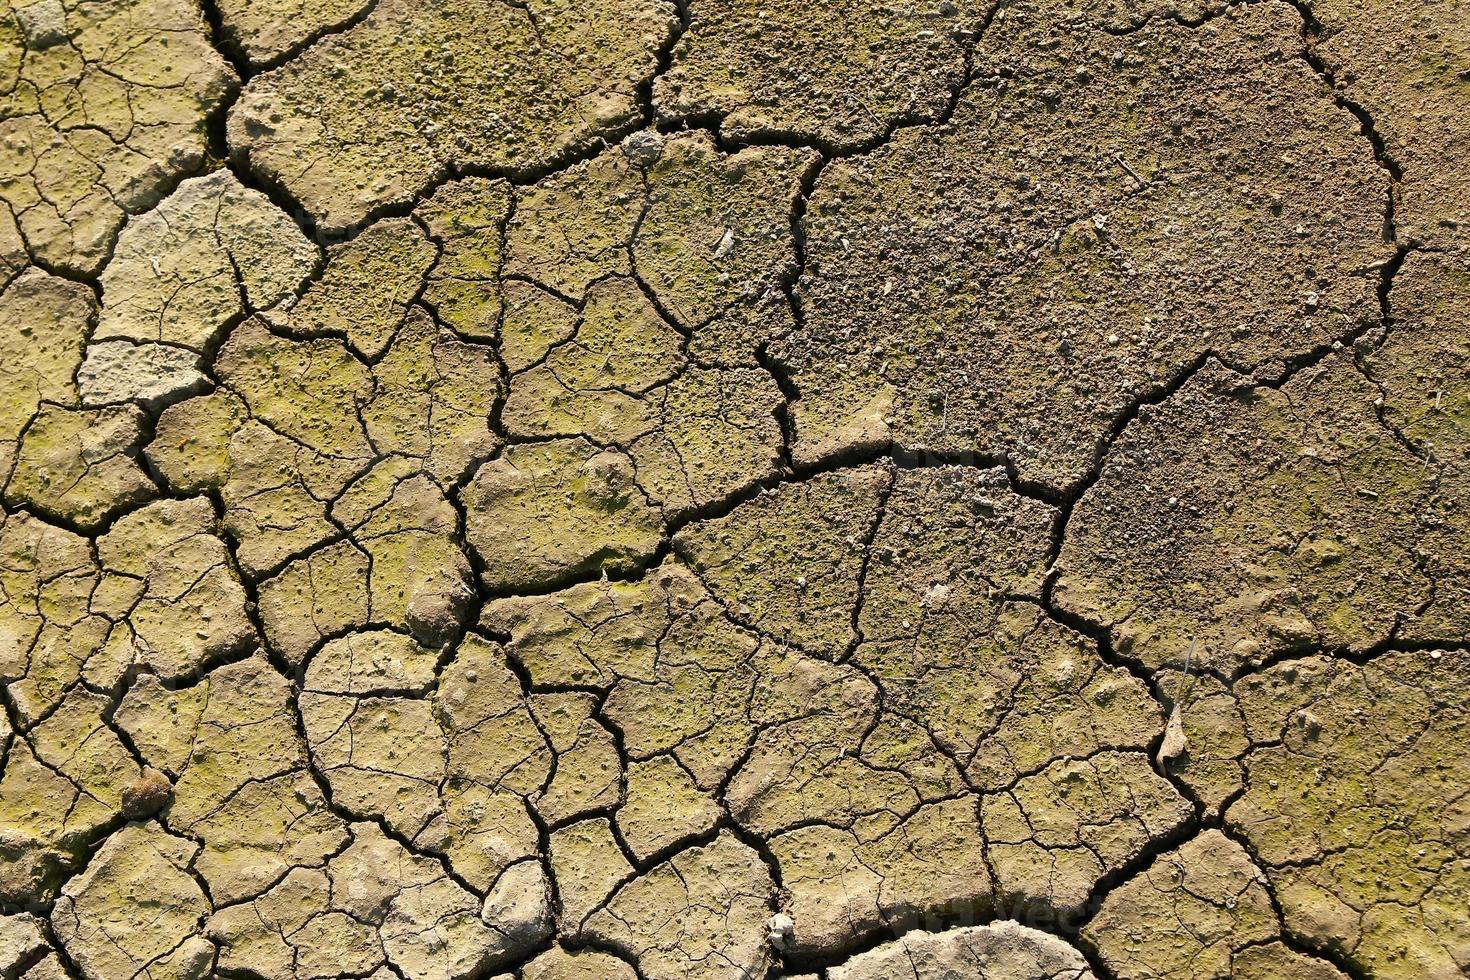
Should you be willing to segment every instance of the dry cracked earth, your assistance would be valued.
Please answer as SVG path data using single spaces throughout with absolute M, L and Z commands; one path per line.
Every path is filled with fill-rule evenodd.
M 1446 980 L 1470 973 L 1470 0 L 132 0 L 0 0 L 0 980 L 1145 980 Z

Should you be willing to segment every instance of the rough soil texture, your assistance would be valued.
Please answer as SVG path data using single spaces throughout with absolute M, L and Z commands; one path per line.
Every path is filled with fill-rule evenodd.
M 1470 976 L 1470 57 L 1466 0 L 833 0 L 0 0 L 0 980 L 1448 980 Z

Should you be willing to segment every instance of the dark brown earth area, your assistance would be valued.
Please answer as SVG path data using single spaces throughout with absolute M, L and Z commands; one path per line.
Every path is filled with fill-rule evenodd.
M 0 0 L 0 980 L 1450 980 L 1470 973 L 1470 0 Z

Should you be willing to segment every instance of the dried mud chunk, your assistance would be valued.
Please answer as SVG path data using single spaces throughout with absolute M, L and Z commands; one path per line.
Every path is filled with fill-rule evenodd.
M 362 550 L 344 542 L 327 546 L 287 566 L 280 575 L 261 584 L 259 594 L 259 609 L 265 636 L 271 647 L 294 665 L 299 664 L 322 642 L 370 622 L 370 600 L 368 590 L 370 560 Z
M 1232 959 L 1233 977 L 1239 980 L 1345 980 L 1346 975 L 1328 962 L 1292 949 L 1278 941 L 1243 950 Z
M 728 980 L 764 975 L 772 962 L 762 927 L 769 914 L 774 883 L 757 853 L 726 832 L 710 844 L 681 853 L 621 887 L 585 925 L 588 935 L 627 954 L 637 962 L 641 974 L 651 980 Z M 661 930 L 673 927 L 675 934 L 665 939 Z
M 33 963 L 50 949 L 41 929 L 41 920 L 27 913 L 0 916 L 0 975 L 9 978 L 18 977 L 22 972 L 20 967 Z
M 220 0 L 218 8 L 224 39 L 243 52 L 252 67 L 258 69 L 278 63 L 292 52 L 347 23 L 370 6 L 370 0 Z
M 411 839 L 439 812 L 438 788 L 445 776 L 445 738 L 428 699 L 413 696 L 413 690 L 394 690 L 399 685 L 371 683 L 376 674 L 386 680 L 400 673 L 408 680 L 408 663 L 428 664 L 427 679 L 432 679 L 433 653 L 393 634 L 376 633 L 351 636 L 327 644 L 312 662 L 298 703 L 314 764 L 331 785 L 334 801 L 354 813 L 378 815 Z M 359 669 L 356 654 L 362 648 L 386 649 L 390 660 L 378 669 L 373 657 Z M 350 670 L 342 670 L 344 653 L 350 657 Z
M 817 821 L 848 829 L 869 818 L 877 822 L 879 834 L 923 804 L 957 796 L 964 788 L 953 763 L 935 750 L 929 738 L 910 721 L 882 713 L 878 682 L 849 667 L 839 668 L 796 657 L 798 669 L 773 674 L 770 688 L 761 683 L 756 692 L 778 706 L 787 692 L 806 696 L 763 726 L 724 793 L 734 819 L 763 836 Z
M 689 526 L 675 538 L 676 551 L 742 623 L 813 655 L 836 660 L 854 639 L 852 611 L 858 599 L 867 543 L 893 479 L 892 470 L 882 466 L 871 466 L 824 475 L 764 493 L 726 517 Z
M 442 250 L 439 259 L 429 274 L 423 297 L 440 321 L 464 337 L 490 341 L 498 335 L 505 308 L 504 284 L 499 279 L 504 261 L 503 244 L 511 202 L 510 185 L 482 178 L 470 178 L 443 185 L 430 200 L 416 208 L 415 215 L 424 222 Z
M 157 488 L 135 459 L 145 436 L 145 413 L 134 405 L 85 410 L 46 405 L 39 410 L 21 440 L 15 467 L 5 491 L 6 502 L 12 505 L 29 505 L 46 515 L 77 525 L 86 530 L 96 530 L 117 514 L 156 495 Z
M 571 338 L 577 330 L 582 311 L 575 305 L 537 285 L 517 279 L 503 280 L 504 304 L 503 322 L 500 327 L 499 351 L 509 373 L 516 374 L 533 367 L 543 359 L 549 351 Z
M 1145 754 L 1104 752 L 1085 760 L 1059 761 L 1001 793 L 986 798 L 981 809 L 990 860 L 1002 893 L 1041 901 L 1066 915 L 1082 911 L 1096 882 L 1136 859 L 1150 842 L 1164 838 L 1193 815 L 1193 807 L 1151 769 Z
M 609 690 L 602 714 L 622 732 L 625 750 L 634 761 L 645 761 L 670 752 L 703 792 L 715 789 L 742 757 L 759 727 L 803 716 L 816 698 L 821 705 L 850 698 L 864 704 L 870 689 L 853 673 L 758 639 L 733 623 L 686 569 L 672 564 L 641 583 L 603 583 L 580 585 L 549 597 L 504 600 L 487 606 L 485 624 L 511 633 L 510 651 L 538 684 L 593 684 Z M 827 692 L 842 687 L 842 695 Z
M 284 212 L 280 211 L 263 193 L 244 187 L 228 169 L 186 180 L 156 208 L 129 221 L 120 234 L 115 253 L 100 277 L 104 300 L 94 340 L 126 339 L 141 343 L 156 341 L 200 351 L 208 349 L 225 327 L 248 310 L 268 309 L 292 294 L 318 268 L 319 252 Z
M 131 980 L 139 975 L 177 980 L 195 980 L 207 975 L 212 965 L 214 947 L 195 934 L 203 918 L 211 912 L 211 903 L 188 870 L 198 846 L 151 823 L 128 825 L 112 836 L 92 859 L 86 871 L 66 885 L 51 915 L 52 926 L 67 954 L 89 980 Z
M 65 875 L 84 855 L 99 831 L 120 813 L 124 790 L 142 773 L 104 718 L 110 700 L 75 686 L 45 718 L 24 734 L 11 735 L 0 779 L 0 824 L 6 831 L 0 846 L 0 897 L 16 905 L 48 901 Z
M 357 814 L 379 818 L 422 848 L 446 855 L 457 872 L 477 888 L 489 889 L 508 866 L 535 854 L 537 833 L 526 808 L 527 799 L 549 786 L 553 769 L 553 751 L 535 724 L 500 647 L 471 635 L 461 643 L 452 662 L 444 668 L 437 689 L 424 692 L 387 686 L 363 686 L 356 673 L 339 669 L 343 656 L 366 643 L 370 634 L 330 643 L 312 663 L 299 704 L 314 763 L 330 782 L 334 800 Z M 423 649 L 414 654 L 418 671 L 431 670 L 436 656 Z M 408 667 L 388 666 L 388 674 L 408 673 Z M 387 634 L 376 634 L 374 647 L 388 643 Z
M 1151 866 L 1110 893 L 1081 935 L 1115 976 L 1122 978 L 1233 977 L 1235 958 L 1245 955 L 1248 961 L 1259 962 L 1253 948 L 1269 944 L 1279 936 L 1281 930 L 1264 877 L 1242 847 L 1216 830 L 1207 830 L 1178 848 L 1159 857 Z
M 305 337 L 332 335 L 344 338 L 355 352 L 369 361 L 379 358 L 408 315 L 410 306 L 424 288 L 425 277 L 439 252 L 417 223 L 406 217 L 375 222 L 352 240 L 329 248 L 325 271 L 290 309 L 270 317 L 288 332 Z
M 1334 78 L 1345 99 L 1367 111 L 1374 132 L 1384 140 L 1385 155 L 1403 171 L 1393 216 L 1401 239 L 1454 248 L 1463 254 L 1470 248 L 1470 88 L 1465 84 L 1470 68 L 1470 11 L 1464 4 L 1401 0 L 1359 6 L 1340 0 L 1315 0 L 1309 9 L 1322 34 L 1314 49 Z
M 227 399 L 183 403 L 160 423 L 160 463 L 183 480 L 221 486 L 226 523 L 240 542 L 239 559 L 245 574 L 258 579 L 278 572 L 300 577 L 302 563 L 316 558 L 311 549 L 347 535 L 375 561 L 370 584 L 374 615 L 437 642 L 452 634 L 468 597 L 467 566 L 453 539 L 457 518 L 443 494 L 474 461 L 492 453 L 498 443 L 487 422 L 498 391 L 498 368 L 489 348 L 459 342 L 418 307 L 409 308 L 382 357 L 369 367 L 340 341 L 326 336 L 295 340 L 276 336 L 256 319 L 236 329 L 216 360 L 222 380 L 241 400 L 239 407 Z M 298 651 L 307 626 L 277 619 L 274 627 L 294 633 L 290 646 Z M 235 428 L 223 450 L 219 440 L 243 411 L 255 420 Z M 191 434 L 184 427 L 198 417 L 201 431 Z
M 595 951 L 569 951 L 559 948 L 553 948 L 526 965 L 523 970 L 524 980 L 635 980 L 636 976 L 631 966 L 608 954 Z
M 1163 669 L 1155 673 L 1154 688 L 1157 699 L 1170 713 L 1170 727 L 1178 738 L 1172 755 L 1164 754 L 1169 738 L 1161 745 L 1159 763 L 1164 770 L 1189 787 L 1191 794 L 1216 814 L 1245 784 L 1241 760 L 1250 746 L 1240 705 L 1229 685 L 1210 675 L 1184 674 L 1181 670 Z
M 331 508 L 332 518 L 350 529 L 354 542 L 368 555 L 368 621 L 405 627 L 424 643 L 440 644 L 451 640 L 461 624 L 473 594 L 470 566 L 455 538 L 458 516 L 437 484 L 423 474 L 404 476 L 417 468 L 417 461 L 389 459 L 349 487 Z
M 604 818 L 592 818 L 557 829 L 549 836 L 549 854 L 553 876 L 557 884 L 562 935 L 579 936 L 590 915 L 604 908 L 609 898 L 622 882 L 632 879 L 634 870 L 619 847 L 609 822 Z
M 512 376 L 502 418 L 512 436 L 585 436 L 601 444 L 627 446 L 637 468 L 639 485 L 673 515 L 713 502 L 776 472 L 782 438 L 775 412 L 782 403 L 781 393 L 768 373 L 758 368 L 723 370 L 691 368 L 683 352 L 684 336 L 667 322 L 631 279 L 617 277 L 598 281 L 589 288 L 581 314 L 568 336 L 552 340 L 538 363 Z
M 488 902 L 482 912 L 478 898 L 448 877 L 437 860 L 410 852 L 371 823 L 352 824 L 352 844 L 330 858 L 324 871 L 296 869 L 252 902 L 218 911 L 208 922 L 208 936 L 221 943 L 221 969 L 282 980 L 312 980 L 340 975 L 406 976 L 415 980 L 463 980 L 529 951 L 541 933 L 527 933 Z M 535 884 L 522 876 L 518 886 L 534 892 Z M 379 969 L 386 962 L 394 967 L 391 973 Z
M 1094 976 L 1082 954 L 1057 937 L 1007 920 L 986 926 L 961 928 L 938 933 L 913 932 L 855 957 L 828 971 L 829 980 L 884 980 L 891 977 L 912 977 L 916 980 L 939 980 L 963 976 L 994 977 L 998 980 L 1094 980 Z
M 632 279 L 620 277 L 601 281 L 591 286 L 573 336 L 547 350 L 538 364 L 513 377 L 504 411 L 507 429 L 515 436 L 586 435 L 602 443 L 626 444 L 654 427 L 654 407 L 645 396 L 651 389 L 667 383 L 686 366 L 680 333 L 664 320 Z
M 686 353 L 694 363 L 701 366 L 725 368 L 747 368 L 765 364 L 765 352 L 775 342 L 789 335 L 795 324 L 792 305 L 783 291 L 772 288 L 751 296 L 730 308 L 695 330 L 687 345 Z
M 253 417 L 309 452 L 293 462 L 306 482 L 325 496 L 336 490 L 375 455 L 356 413 L 373 397 L 372 371 L 334 338 L 294 340 L 276 336 L 255 318 L 234 329 L 214 363 L 221 381 L 244 401 Z
M 245 784 L 303 767 L 304 754 L 290 710 L 290 685 L 261 656 L 219 667 L 194 685 L 171 690 L 151 675 L 141 678 L 122 699 L 115 719 L 150 764 L 174 777 L 174 799 L 167 816 L 171 827 L 188 832 L 196 822 L 210 816 Z
M 884 6 L 861 0 L 815 5 L 793 2 L 757 5 L 741 0 L 720 0 L 694 9 L 691 25 L 675 49 L 673 66 L 655 82 L 655 105 L 661 120 L 717 118 L 724 138 L 738 141 L 761 137 L 793 138 L 848 150 L 879 139 L 896 123 L 937 117 L 965 77 L 967 37 L 981 25 L 986 6 L 973 2 Z
M 191 827 L 206 844 L 195 866 L 209 884 L 215 902 L 236 901 L 259 894 L 294 868 L 317 867 L 346 843 L 348 836 L 344 822 L 329 806 L 312 776 L 302 770 L 246 784 L 214 812 Z
M 161 344 L 134 344 L 123 340 L 89 344 L 85 361 L 77 375 L 77 385 L 84 405 L 94 406 L 134 401 L 155 410 L 199 391 L 207 385 L 207 378 L 198 368 L 199 356 L 192 351 Z
M 794 274 L 796 263 L 790 216 L 805 174 L 816 161 L 815 153 L 763 146 L 727 155 L 706 132 L 665 136 L 644 131 L 624 143 L 518 193 L 515 215 L 508 224 L 504 271 L 507 290 L 518 282 L 522 297 L 507 307 L 507 361 L 513 371 L 535 362 L 563 336 L 552 293 L 581 309 L 591 288 L 603 279 L 627 278 L 634 270 L 658 307 L 680 330 L 696 334 L 731 309 L 769 294 Z M 636 164 L 627 149 L 639 137 L 658 152 Z M 738 362 L 751 367 L 762 337 L 750 338 Z M 532 284 L 545 295 L 524 292 Z
M 661 537 L 661 516 L 636 483 L 632 463 L 618 450 L 603 450 L 581 438 L 511 446 L 499 458 L 480 467 L 461 495 L 466 511 L 466 539 L 483 562 L 482 583 L 490 590 L 532 588 L 596 570 L 615 571 L 632 569 L 652 555 Z
M 1056 512 L 1052 506 L 1013 493 L 1003 470 L 947 466 L 897 471 L 891 491 L 885 497 L 879 524 L 868 540 L 862 592 L 855 625 L 863 644 L 857 655 L 875 671 L 904 678 L 916 704 L 945 705 L 946 688 L 969 667 L 983 663 L 975 654 L 989 647 L 1014 645 L 1031 630 L 1027 625 L 1008 630 L 1002 623 L 1003 596 L 1039 596 Z M 946 725 L 946 733 L 963 739 L 974 717 Z M 999 687 L 1016 697 L 1015 685 L 1000 681 Z M 970 694 L 974 689 L 962 683 L 956 687 Z M 967 755 L 979 747 L 972 742 L 965 749 Z
M 673 8 L 656 0 L 625 0 L 593 7 L 549 0 L 527 8 L 484 0 L 432 9 L 407 0 L 388 0 L 351 29 L 327 38 L 278 70 L 252 80 L 228 119 L 231 149 L 266 178 L 283 184 L 329 233 L 349 228 L 384 206 L 406 203 L 451 169 L 482 168 L 527 176 L 627 126 L 638 117 L 636 86 L 655 71 L 657 50 L 674 26 Z
M 396 697 L 320 696 L 309 689 L 300 697 L 300 709 L 315 765 L 332 787 L 333 801 L 355 815 L 380 815 L 394 828 L 412 839 L 439 811 L 438 785 L 446 778 L 444 737 L 428 701 Z
M 759 643 L 727 622 L 692 617 L 678 624 L 661 647 L 660 661 L 652 679 L 630 677 L 613 689 L 604 706 L 605 715 L 623 731 L 625 747 L 633 760 L 649 759 L 669 750 L 704 789 L 714 789 L 741 760 L 743 754 L 763 727 L 805 717 L 817 703 L 846 719 L 860 718 L 871 707 L 869 686 L 852 670 L 839 668 L 769 641 Z
M 0 295 L 0 479 L 9 478 L 21 435 L 43 402 L 75 406 L 77 397 L 72 381 L 81 359 L 90 323 L 96 311 L 96 299 L 85 286 L 48 275 L 33 267 L 9 283 Z
M 1370 975 L 1393 978 L 1461 976 L 1470 966 L 1470 931 L 1463 911 L 1470 903 L 1464 796 L 1470 774 L 1462 749 L 1470 721 L 1465 679 L 1470 678 L 1470 658 L 1461 652 L 1388 652 L 1361 666 L 1319 657 L 1285 663 L 1237 682 L 1234 688 L 1251 748 L 1240 757 L 1245 791 L 1226 809 L 1226 822 L 1247 839 L 1264 867 L 1292 932 L 1315 944 L 1342 949 Z
M 743 299 L 750 299 L 788 280 L 797 269 L 791 219 L 791 203 L 800 195 L 803 176 L 818 161 L 815 152 L 777 147 L 756 147 L 731 155 L 721 153 L 709 133 L 696 133 L 665 140 L 660 158 L 647 168 L 648 202 L 630 249 L 638 272 L 658 296 L 662 305 L 685 327 L 698 328 Z
M 196 865 L 218 903 L 252 897 L 270 886 L 292 867 L 318 866 L 344 843 L 345 829 L 340 819 L 331 813 L 305 768 L 306 753 L 296 730 L 289 683 L 259 657 L 218 668 L 195 685 L 169 691 L 153 677 L 142 678 L 124 697 L 115 719 L 148 763 L 173 778 L 173 799 L 164 815 L 170 827 L 203 844 Z
M 1305 61 L 1282 53 L 1301 33 L 1298 13 L 1274 2 L 1194 28 L 1159 18 L 1120 38 L 1091 26 L 1076 10 L 1040 4 L 1004 8 L 976 51 L 976 75 L 1008 80 L 968 90 L 948 127 L 903 130 L 881 150 L 825 167 L 807 209 L 806 279 L 797 287 L 806 322 L 772 350 L 801 396 L 793 405 L 796 460 L 808 463 L 892 440 L 912 449 L 986 453 L 1010 458 L 1023 477 L 1060 489 L 1074 486 L 1089 471 L 1098 443 L 1131 404 L 1212 352 L 1240 366 L 1274 365 L 1379 317 L 1372 264 L 1390 255 L 1381 235 L 1384 177 L 1354 121 L 1332 99 Z
M 1028 603 L 1006 603 L 995 606 L 955 603 L 947 609 L 941 605 L 924 618 L 926 629 L 913 640 L 868 642 L 857 649 L 852 660 L 885 689 L 885 710 L 900 724 L 916 726 L 937 750 L 954 760 L 975 788 L 998 790 L 1062 757 L 1087 755 L 1101 748 L 1145 749 L 1161 729 L 1163 718 L 1144 685 L 1122 668 L 1106 666 L 1097 656 L 1094 646 L 1072 631 L 1053 622 Z
M 796 923 L 789 950 L 805 957 L 827 956 L 848 948 L 866 936 L 884 928 L 905 926 L 941 910 L 962 915 L 977 915 L 989 910 L 992 881 L 983 853 L 983 837 L 973 801 L 961 799 L 918 808 L 909 818 L 899 823 L 890 817 L 853 830 L 816 825 L 776 835 L 769 846 L 782 870 L 782 885 L 790 897 L 784 908 Z
M 24 980 L 70 980 L 71 975 L 61 964 L 58 956 L 53 953 L 45 956 L 23 974 Z
M 481 917 L 479 899 L 445 876 L 430 883 L 405 889 L 392 902 L 381 929 L 384 948 L 390 961 L 410 980 L 468 980 L 523 952 L 530 944 L 521 937 L 507 936 L 496 924 Z
M 10 701 L 23 723 L 41 719 L 77 681 L 90 658 L 105 644 L 112 627 L 107 618 L 89 607 L 98 585 L 98 574 L 87 539 L 23 513 L 5 516 L 0 524 L 0 674 Z
M 653 678 L 662 640 L 671 633 L 672 624 L 684 617 L 698 618 L 719 617 L 719 609 L 709 610 L 705 591 L 688 571 L 675 567 L 630 582 L 604 581 L 575 585 L 552 596 L 518 597 L 491 601 L 484 606 L 480 626 L 509 635 L 508 652 L 529 674 L 534 687 L 610 687 L 622 677 Z
M 435 681 L 438 652 L 420 645 L 411 637 L 388 630 L 371 630 L 353 634 L 328 642 L 313 659 L 307 674 L 307 689 L 353 695 L 363 695 L 379 692 L 424 692 Z
M 761 576 L 812 569 L 819 582 L 833 550 L 860 569 L 861 588 L 832 615 L 849 644 L 822 655 L 847 658 L 840 669 L 795 652 L 796 667 L 754 655 L 751 704 L 760 706 L 758 732 L 723 794 L 732 815 L 744 827 L 772 840 L 796 921 L 795 948 L 811 952 L 848 948 L 886 923 L 907 921 L 949 905 L 984 913 L 1002 898 L 1067 914 L 1083 906 L 1095 885 L 1187 819 L 1191 808 L 1150 768 L 1145 753 L 1163 725 L 1158 708 L 1140 681 L 1102 662 L 1091 645 L 1017 597 L 1040 595 L 1056 510 L 1012 492 L 1003 470 L 944 467 L 848 470 L 788 487 L 691 531 L 750 567 L 701 569 L 717 593 L 727 576 L 763 597 L 775 591 Z M 854 558 L 846 559 L 840 535 L 783 535 L 780 506 L 799 512 L 824 534 L 826 523 L 861 519 Z M 881 476 L 867 508 L 848 501 L 823 483 Z M 633 752 L 637 731 L 668 708 L 626 713 L 625 744 Z M 981 820 L 995 820 L 997 840 L 986 857 Z M 756 541 L 736 540 L 726 527 L 757 535 Z M 616 691 L 605 708 L 612 715 L 619 704 Z
M 843 673 L 759 640 L 732 622 L 687 569 L 671 563 L 637 582 L 585 583 L 549 596 L 506 599 L 487 604 L 481 619 L 485 627 L 510 634 L 509 653 L 530 674 L 533 685 L 594 687 L 609 691 L 600 715 L 621 730 L 625 750 L 635 762 L 670 753 L 704 792 L 715 789 L 744 752 L 759 724 L 800 715 L 808 697 Z M 767 678 L 772 688 L 752 702 L 754 686 L 759 678 Z
M 206 924 L 206 936 L 220 944 L 219 967 L 222 974 L 243 973 L 272 980 L 321 980 L 346 973 L 365 976 L 385 962 L 381 941 L 373 923 L 362 923 L 332 904 L 330 879 L 325 872 L 298 868 L 288 873 L 265 894 L 248 903 L 225 907 L 213 915 Z
M 432 886 L 408 892 L 398 901 L 383 928 L 384 942 L 391 960 L 410 980 L 460 980 L 482 974 L 486 969 L 515 958 L 530 946 L 507 938 L 493 925 L 481 920 L 474 895 L 442 881 Z
M 234 89 L 237 78 L 209 43 L 208 27 L 188 0 L 126 0 L 121 3 L 56 5 L 50 8 L 59 21 L 31 39 L 36 22 L 8 5 L 0 19 L 0 43 L 6 51 L 4 96 L 0 104 L 0 197 L 15 216 L 36 259 L 81 275 L 93 275 L 108 256 L 125 216 L 151 206 L 174 179 L 199 167 L 205 152 L 207 118 Z M 27 12 L 40 13 L 47 4 L 30 5 Z
M 660 756 L 629 765 L 626 776 L 626 797 L 616 817 L 619 831 L 636 857 L 642 861 L 682 840 L 692 838 L 713 829 L 723 811 L 712 796 L 700 790 L 689 773 L 672 757 Z
M 1470 468 L 1465 454 L 1470 450 L 1470 338 L 1464 328 L 1470 313 L 1470 258 L 1416 251 L 1408 256 L 1396 274 L 1391 299 L 1395 327 L 1380 346 L 1364 356 L 1369 375 L 1383 387 L 1383 417 L 1439 466 L 1461 471 Z
M 1120 649 L 1151 667 L 1193 665 L 1229 675 L 1278 653 L 1324 645 L 1362 651 L 1380 642 L 1432 596 L 1432 585 L 1413 559 L 1418 517 L 1434 474 L 1399 444 L 1374 415 L 1377 390 L 1343 353 L 1295 376 L 1281 389 L 1257 388 L 1230 372 L 1210 367 L 1161 406 L 1145 410 L 1112 448 L 1100 479 L 1074 510 L 1061 553 L 1055 597 L 1059 608 L 1111 628 Z
M 515 215 L 507 224 L 504 274 L 509 277 L 522 277 L 561 296 L 580 301 L 594 282 L 609 275 L 628 275 L 632 269 L 627 249 L 646 205 L 645 175 L 621 152 L 612 150 L 575 165 L 517 192 Z
M 677 514 L 713 504 L 777 474 L 783 440 L 777 413 L 785 401 L 772 376 L 758 368 L 711 370 L 691 367 L 668 385 L 649 394 L 655 402 L 659 427 L 636 441 L 631 448 L 642 487 L 669 512 Z
M 557 758 L 556 768 L 546 789 L 534 802 L 537 812 L 549 823 L 555 825 L 595 812 L 605 811 L 619 802 L 622 792 L 622 769 L 613 736 L 596 717 L 597 699 L 588 693 L 536 694 L 531 700 L 532 713 Z
M 504 936 L 515 953 L 521 953 L 550 937 L 554 926 L 550 882 L 540 859 L 532 858 L 512 865 L 503 872 L 485 898 L 480 914 L 481 919 Z
M 97 540 L 97 554 L 106 575 L 92 601 L 93 608 L 107 615 L 126 615 L 126 623 L 115 629 L 101 663 L 88 666 L 89 681 L 111 687 L 131 668 L 146 666 L 165 678 L 181 678 L 212 660 L 245 649 L 257 639 L 246 611 L 246 593 L 233 573 L 226 545 L 218 536 L 214 512 L 206 498 L 158 501 L 119 519 L 108 533 Z
M 154 439 L 145 448 L 146 457 L 167 486 L 178 492 L 193 493 L 220 488 L 228 477 L 230 466 L 229 452 L 232 436 L 243 424 L 248 413 L 243 402 L 225 388 L 164 409 L 156 423 Z

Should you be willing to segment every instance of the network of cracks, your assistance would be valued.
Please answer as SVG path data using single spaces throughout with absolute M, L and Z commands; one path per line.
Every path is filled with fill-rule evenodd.
M 743 0 L 9 0 L 0 29 L 0 979 L 89 980 L 948 980 L 1455 978 L 1470 970 L 1470 216 L 1470 7 L 1464 0 L 1198 4 L 1142 0 L 760 3 Z

